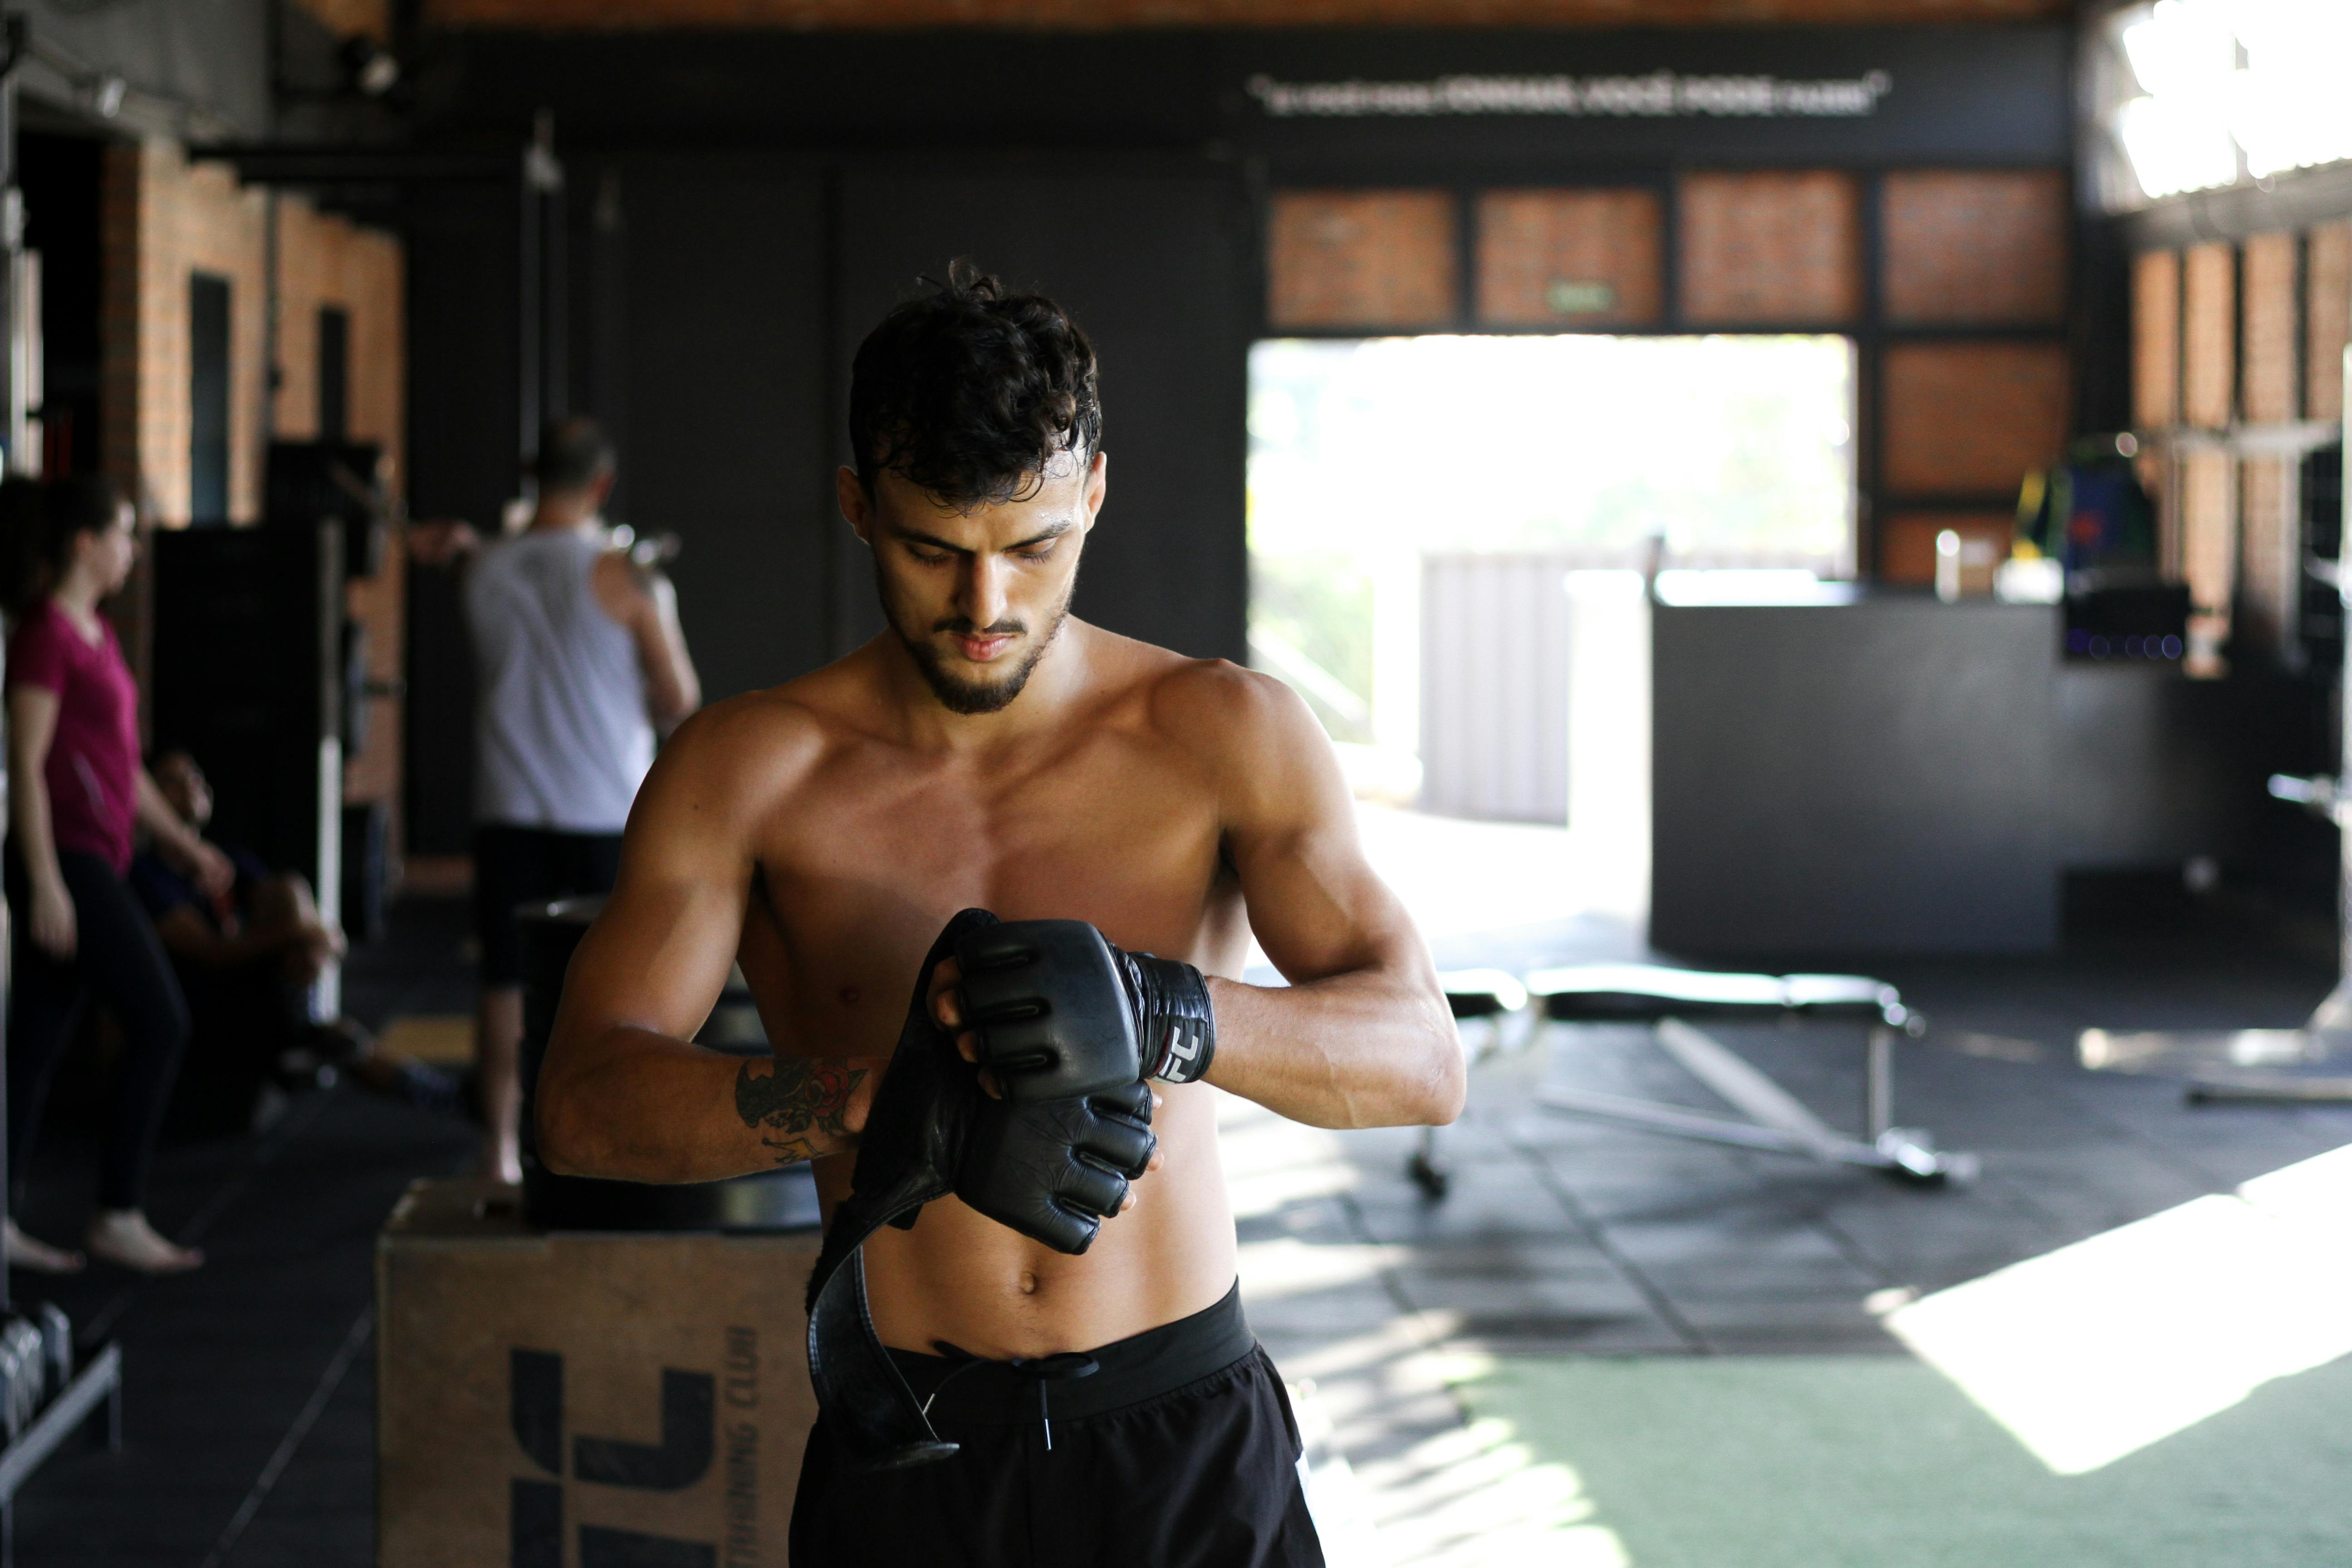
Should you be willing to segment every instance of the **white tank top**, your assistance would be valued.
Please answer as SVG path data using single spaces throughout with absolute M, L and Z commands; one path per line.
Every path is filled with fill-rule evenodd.
M 610 546 L 601 531 L 529 531 L 489 545 L 467 574 L 464 594 L 478 676 L 475 816 L 478 822 L 596 834 L 618 833 L 653 756 L 655 744 L 635 639 L 599 604 L 591 580 L 598 560 Z

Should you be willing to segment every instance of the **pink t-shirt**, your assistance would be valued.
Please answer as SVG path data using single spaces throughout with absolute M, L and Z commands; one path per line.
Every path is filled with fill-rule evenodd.
M 100 642 L 87 643 L 63 613 L 45 598 L 26 613 L 7 644 L 6 684 L 11 689 L 26 685 L 54 692 L 58 700 L 58 714 L 45 768 L 54 841 L 58 851 L 77 850 L 100 856 L 121 875 L 131 865 L 137 778 L 140 763 L 137 689 L 111 626 L 100 618 Z

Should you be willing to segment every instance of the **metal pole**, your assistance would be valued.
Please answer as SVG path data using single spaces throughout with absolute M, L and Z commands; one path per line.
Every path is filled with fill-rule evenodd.
M 559 379 L 565 374 L 562 343 L 563 290 L 557 271 L 562 265 L 563 251 L 560 231 L 563 171 L 554 153 L 553 116 L 543 109 L 535 117 L 533 136 L 523 151 L 519 216 L 520 281 L 519 304 L 520 389 L 520 449 L 526 462 L 536 449 L 542 423 L 563 413 L 566 399 Z
M 1864 1141 L 1874 1143 L 1892 1125 L 1893 1072 L 1892 1055 L 1895 1029 L 1882 1023 L 1872 1026 L 1866 1047 L 1864 1119 Z
M 539 198 L 534 168 L 536 143 L 525 147 L 521 160 L 518 212 L 519 288 L 517 321 L 519 336 L 519 456 L 527 465 L 536 447 L 541 418 L 540 332 L 541 319 Z
M 551 176 L 541 195 L 539 212 L 543 236 L 541 251 L 542 269 L 541 404 L 543 419 L 559 421 L 569 415 L 569 300 L 568 231 L 564 183 L 561 167 L 552 157 L 551 123 L 543 144 L 549 148 L 546 173 Z

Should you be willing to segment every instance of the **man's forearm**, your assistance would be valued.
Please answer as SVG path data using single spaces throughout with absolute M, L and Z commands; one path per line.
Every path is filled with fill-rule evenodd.
M 1216 1019 L 1217 1047 L 1207 1081 L 1293 1120 L 1318 1126 L 1346 1128 L 1449 1122 L 1459 1113 L 1464 1091 L 1464 1062 L 1453 1023 L 1440 998 L 1382 970 L 1366 970 L 1285 988 L 1260 987 L 1212 976 L 1208 982 Z
M 537 1100 L 539 1152 L 543 1163 L 556 1173 L 665 1184 L 719 1180 L 849 1150 L 856 1142 L 846 1124 L 849 1104 L 869 1068 L 840 1058 L 780 1057 L 765 1060 L 729 1056 L 642 1030 L 612 1029 L 591 1045 L 575 1048 L 572 1064 L 541 1077 Z

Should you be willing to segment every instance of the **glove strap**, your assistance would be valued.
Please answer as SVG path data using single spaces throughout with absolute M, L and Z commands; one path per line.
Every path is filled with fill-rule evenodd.
M 926 1144 L 924 1093 L 952 1091 L 937 1075 L 951 1075 L 953 1088 L 968 1071 L 924 1007 L 929 976 L 964 930 L 996 920 L 984 910 L 964 910 L 937 939 L 919 972 L 906 1026 L 871 1110 L 853 1176 L 853 1194 L 836 1208 L 809 1280 L 807 1350 L 811 1381 L 822 1417 L 856 1469 L 885 1469 L 937 1461 L 957 1453 L 957 1444 L 940 1439 L 883 1345 L 870 1320 L 862 1246 L 884 1224 L 910 1226 L 923 1205 L 950 1192 L 951 1168 L 961 1151 Z
M 812 1283 L 807 1345 L 812 1382 L 820 1409 L 854 1468 L 887 1470 L 952 1458 L 959 1445 L 940 1439 L 876 1334 L 867 1303 L 860 1235 L 845 1247 L 830 1247 Z
M 1116 950 L 1135 1016 L 1146 1078 L 1179 1084 L 1198 1080 L 1208 1072 L 1215 1049 L 1215 1022 L 1203 975 L 1190 963 Z

